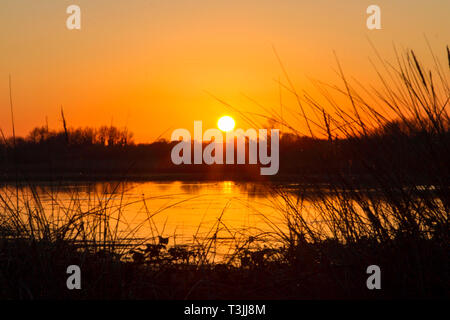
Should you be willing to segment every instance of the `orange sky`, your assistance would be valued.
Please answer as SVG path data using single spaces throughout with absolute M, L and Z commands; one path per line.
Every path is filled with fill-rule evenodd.
M 34 126 L 43 125 L 47 116 L 50 128 L 61 128 L 59 108 L 62 104 L 70 126 L 98 126 L 112 123 L 118 126 L 126 125 L 133 131 L 138 142 L 153 140 L 168 129 L 165 138 L 176 128 L 192 129 L 194 120 L 203 120 L 205 128 L 214 127 L 220 115 L 229 114 L 237 118 L 237 127 L 246 127 L 236 115 L 205 92 L 209 92 L 244 111 L 260 112 L 259 108 L 244 96 L 249 96 L 264 105 L 279 108 L 279 89 L 275 80 L 283 75 L 272 49 L 275 46 L 298 90 L 312 88 L 307 76 L 336 83 L 334 49 L 347 74 L 354 76 L 364 83 L 376 82 L 368 58 L 374 54 L 366 38 L 371 40 L 388 60 L 393 57 L 392 42 L 401 47 L 416 49 L 419 55 L 429 58 L 424 34 L 441 57 L 450 39 L 450 0 L 412 1 L 319 0 L 315 1 L 291 0 L 127 0 L 69 0 L 2 0 L 0 4 L 0 126 L 7 134 L 11 134 L 9 103 L 8 74 L 12 75 L 16 133 L 23 136 Z M 374 3 L 381 7 L 383 29 L 371 31 L 366 28 L 366 7 Z M 66 9 L 71 3 L 81 6 L 82 20 L 81 30 L 68 30 L 65 24 L 67 16 Z M 285 93 L 284 103 L 295 107 Z

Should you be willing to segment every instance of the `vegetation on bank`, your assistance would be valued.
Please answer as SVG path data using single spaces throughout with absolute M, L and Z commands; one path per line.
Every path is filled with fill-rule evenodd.
M 123 134 L 132 135 L 127 131 L 112 127 L 107 129 L 121 133 L 117 138 L 98 138 L 93 128 L 75 129 L 68 131 L 68 143 L 64 131 L 44 133 L 37 139 L 34 133 L 26 138 L 16 137 L 15 144 L 9 139 L 4 139 L 0 146 L 0 177 L 4 180 L 85 180 L 156 179 L 211 179 L 260 180 L 259 165 L 240 164 L 227 165 L 225 171 L 222 165 L 174 165 L 170 157 L 172 148 L 176 144 L 162 140 L 148 144 L 134 144 L 124 138 L 119 138 Z M 327 139 L 314 138 L 287 133 L 281 136 L 279 149 L 280 167 L 278 174 L 269 178 L 277 180 L 326 183 L 330 179 L 341 175 L 367 177 L 374 171 L 386 170 L 403 172 L 420 182 L 427 176 L 423 171 L 433 169 L 433 163 L 425 167 L 423 161 L 428 161 L 427 157 L 433 155 L 433 162 L 449 162 L 448 147 L 450 140 L 450 132 L 447 124 L 437 132 L 429 132 L 433 129 L 431 123 L 404 122 L 396 120 L 384 123 L 381 127 L 362 136 Z M 450 177 L 448 166 L 441 166 L 444 171 L 434 177 Z M 42 127 L 38 130 L 48 130 Z

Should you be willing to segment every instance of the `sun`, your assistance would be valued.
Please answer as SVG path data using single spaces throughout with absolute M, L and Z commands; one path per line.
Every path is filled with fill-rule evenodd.
M 229 116 L 224 116 L 219 119 L 217 124 L 219 129 L 225 132 L 227 132 L 233 130 L 235 126 L 235 122 L 233 118 Z

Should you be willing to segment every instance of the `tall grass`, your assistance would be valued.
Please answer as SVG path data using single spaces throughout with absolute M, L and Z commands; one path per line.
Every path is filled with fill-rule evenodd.
M 303 205 L 309 191 L 301 185 L 295 193 L 276 187 L 274 191 L 282 200 L 283 206 L 278 206 L 285 217 L 289 232 L 277 231 L 288 247 L 289 259 L 300 268 L 308 258 L 319 261 L 325 266 L 359 267 L 360 273 L 366 265 L 379 264 L 386 272 L 390 289 L 399 296 L 438 295 L 448 290 L 450 284 L 448 250 L 449 243 L 450 179 L 449 84 L 450 54 L 447 67 L 443 67 L 430 49 L 434 64 L 433 69 L 426 69 L 420 62 L 413 50 L 400 55 L 396 53 L 397 64 L 393 65 L 385 61 L 378 55 L 379 64 L 374 66 L 382 88 L 369 90 L 357 82 L 353 84 L 348 80 L 338 62 L 339 75 L 344 87 L 322 85 L 321 90 L 329 103 L 326 107 L 307 94 L 300 96 L 291 85 L 284 87 L 296 96 L 303 110 L 309 105 L 310 115 L 305 115 L 304 122 L 326 137 L 331 151 L 317 161 L 323 164 L 323 173 L 329 175 L 327 190 L 316 190 L 312 207 Z M 344 170 L 332 173 L 325 168 L 336 157 L 339 162 L 339 151 L 344 148 L 351 155 L 352 161 Z M 348 98 L 350 108 L 335 103 L 329 89 Z M 287 123 L 276 114 L 272 114 L 271 120 L 290 128 L 296 127 Z

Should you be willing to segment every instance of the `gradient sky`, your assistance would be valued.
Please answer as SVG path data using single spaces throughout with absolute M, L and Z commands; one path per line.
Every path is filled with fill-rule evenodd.
M 138 142 L 153 140 L 167 129 L 166 138 L 174 128 L 192 129 L 194 120 L 204 120 L 204 127 L 214 127 L 219 116 L 226 114 L 236 115 L 206 93 L 211 93 L 244 111 L 260 112 L 259 108 L 245 97 L 249 96 L 266 106 L 278 107 L 279 103 L 279 87 L 275 80 L 283 75 L 272 49 L 274 45 L 298 90 L 311 88 L 308 77 L 336 83 L 334 49 L 346 73 L 365 83 L 376 81 L 368 58 L 374 55 L 367 38 L 371 40 L 388 60 L 393 56 L 392 44 L 405 48 L 415 49 L 420 56 L 429 57 L 424 34 L 440 57 L 450 41 L 450 0 L 415 1 L 411 0 L 340 0 L 225 0 L 0 0 L 0 126 L 6 134 L 11 134 L 8 77 L 11 73 L 16 130 L 18 135 L 25 135 L 32 127 L 45 124 L 46 117 L 51 128 L 61 128 L 60 109 L 62 104 L 70 126 L 126 125 L 133 131 Z M 374 3 L 381 7 L 382 30 L 369 31 L 366 27 L 366 7 Z M 81 6 L 82 30 L 67 30 L 66 25 L 66 9 L 71 3 Z M 238 128 L 245 125 L 237 118 Z M 286 96 L 284 103 L 293 104 Z

